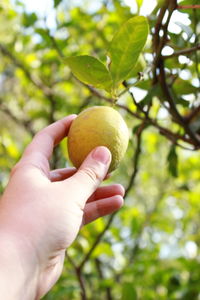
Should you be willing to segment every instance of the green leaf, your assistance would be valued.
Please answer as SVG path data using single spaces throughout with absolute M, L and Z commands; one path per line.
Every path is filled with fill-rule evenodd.
M 176 94 L 180 95 L 184 95 L 191 94 L 195 93 L 199 91 L 199 88 L 196 87 L 192 85 L 189 81 L 181 79 L 182 78 L 178 78 L 175 82 L 173 86 L 173 88 Z
M 54 8 L 56 8 L 62 1 L 63 0 L 54 0 Z
M 107 90 L 105 91 L 109 91 L 111 90 L 112 82 L 111 76 L 104 64 L 97 59 L 91 56 L 85 55 L 81 56 L 68 57 L 66 61 L 72 72 L 79 80 L 86 84 L 92 85 L 93 86 L 97 88 L 101 88 Z
M 178 157 L 176 151 L 176 146 L 174 145 L 171 146 L 167 159 L 168 161 L 168 168 L 169 172 L 173 177 L 177 177 L 178 175 Z
M 133 283 L 132 283 L 127 282 L 123 284 L 122 291 L 122 295 L 121 300 L 136 300 L 137 298 L 137 294 L 135 289 L 133 285 Z
M 34 24 L 37 20 L 37 15 L 34 13 L 29 13 L 31 14 L 24 13 L 22 17 L 22 22 L 25 27 L 29 27 L 33 25 L 34 25 Z
M 136 0 L 137 5 L 140 10 L 141 5 L 142 7 L 143 1 L 144 0 Z
M 46 45 L 50 46 L 52 43 L 51 39 L 49 35 L 49 33 L 47 29 L 40 28 L 36 28 L 35 31 L 38 35 L 39 34 L 43 41 L 45 41 Z
M 152 100 L 154 96 L 159 96 L 161 93 L 161 89 L 159 85 L 153 85 L 149 90 L 146 96 L 140 101 L 140 104 L 143 108 L 146 104 L 147 106 Z
M 111 61 L 109 65 L 110 71 L 112 76 L 114 88 L 124 80 L 126 79 L 136 64 L 139 56 L 146 42 L 148 34 L 148 23 L 145 17 L 140 16 L 138 17 L 134 17 L 128 20 L 120 29 L 114 36 L 109 48 L 108 55 Z

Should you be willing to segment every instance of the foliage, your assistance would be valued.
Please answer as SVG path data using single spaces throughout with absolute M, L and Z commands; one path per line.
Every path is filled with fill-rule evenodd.
M 52 10 L 55 14 L 54 22 L 47 21 L 49 16 L 43 17 L 37 12 L 28 12 L 24 4 L 19 0 L 14 3 L 8 0 L 2 0 L 0 4 L 0 179 L 0 192 L 5 188 L 11 168 L 18 160 L 24 148 L 38 130 L 46 125 L 71 113 L 78 113 L 85 107 L 96 105 L 115 105 L 125 119 L 130 129 L 130 142 L 126 157 L 109 182 L 120 182 L 126 187 L 125 206 L 117 213 L 97 221 L 83 228 L 77 240 L 67 252 L 63 275 L 50 293 L 43 299 L 92 299 L 96 300 L 105 299 L 199 299 L 200 292 L 199 253 L 200 172 L 199 148 L 200 144 L 199 97 L 200 93 L 199 18 L 200 12 L 198 0 L 176 1 L 169 0 L 159 1 L 147 17 L 149 28 L 148 40 L 145 46 L 148 29 L 146 19 L 141 16 L 143 1 L 135 0 L 136 10 L 130 8 L 125 1 L 116 0 L 108 1 L 76 1 L 54 0 Z M 55 150 L 51 162 L 52 168 L 69 166 L 65 140 Z M 88 73 L 85 64 L 91 66 Z

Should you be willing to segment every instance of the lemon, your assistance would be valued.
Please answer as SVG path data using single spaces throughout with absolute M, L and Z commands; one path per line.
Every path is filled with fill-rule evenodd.
M 110 165 L 109 172 L 110 172 L 117 168 L 118 165 L 124 156 L 128 146 L 129 134 L 127 126 L 121 115 L 114 109 L 110 107 L 106 106 L 95 106 L 85 110 L 81 112 L 73 122 L 70 128 L 68 136 L 68 149 L 69 157 L 74 166 L 77 168 L 80 166 L 86 157 L 95 147 L 100 146 L 106 146 L 110 151 L 112 155 L 112 160 Z

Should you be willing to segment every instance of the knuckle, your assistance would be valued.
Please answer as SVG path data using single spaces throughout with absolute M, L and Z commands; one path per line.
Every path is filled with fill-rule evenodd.
M 82 170 L 87 177 L 89 177 L 89 178 L 92 182 L 96 182 L 101 180 L 101 179 L 96 169 L 92 167 L 85 167 L 84 170 Z

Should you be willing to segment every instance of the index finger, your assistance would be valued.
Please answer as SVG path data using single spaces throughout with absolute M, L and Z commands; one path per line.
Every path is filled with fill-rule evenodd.
M 48 167 L 48 161 L 52 154 L 53 150 L 53 149 L 63 138 L 67 136 L 70 126 L 72 122 L 76 117 L 76 115 L 71 115 L 69 116 L 64 118 L 48 126 L 37 133 L 30 144 L 29 144 L 25 150 L 23 155 L 20 161 L 21 162 L 32 163 L 30 164 L 47 171 Z

